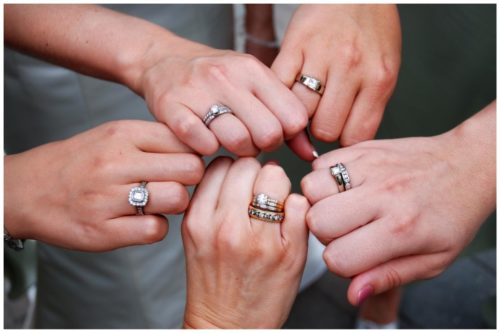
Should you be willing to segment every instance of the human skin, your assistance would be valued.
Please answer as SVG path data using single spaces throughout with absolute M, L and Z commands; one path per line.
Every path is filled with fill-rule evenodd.
M 262 167 L 256 159 L 242 158 L 234 162 L 228 158 L 219 158 L 211 164 L 196 191 L 182 223 L 182 234 L 186 257 L 187 277 L 187 299 L 184 328 L 280 328 L 287 318 L 298 290 L 306 259 L 308 234 L 305 218 L 309 205 L 305 198 L 296 194 L 289 195 L 291 184 L 281 167 L 269 164 Z M 248 217 L 248 206 L 255 194 L 264 193 L 285 203 L 285 220 L 281 223 L 269 223 Z
M 273 4 L 247 4 L 245 7 L 245 31 L 247 35 L 249 35 L 258 40 L 272 43 L 276 41 L 276 37 L 274 28 L 273 11 Z M 278 53 L 278 47 L 270 47 L 256 43 L 250 39 L 245 40 L 245 52 L 255 56 L 263 63 L 267 66 L 271 66 Z
M 348 146 L 369 139 L 373 139 L 381 121 L 385 107 L 394 89 L 399 69 L 401 53 L 401 35 L 399 17 L 396 5 L 368 5 L 364 4 L 342 5 L 301 5 L 294 14 L 289 24 L 279 53 L 271 68 L 305 105 L 312 120 L 310 126 L 311 134 L 319 140 L 327 142 L 339 141 L 342 146 Z M 322 96 L 295 81 L 297 76 L 302 73 L 315 77 L 323 83 L 325 90 Z M 291 141 L 290 146 L 296 150 L 300 150 L 305 141 Z
M 168 231 L 168 221 L 161 214 L 175 214 L 183 212 L 188 207 L 189 195 L 184 185 L 198 184 L 204 173 L 203 161 L 189 148 L 178 140 L 164 124 L 141 121 L 115 121 L 97 127 L 65 140 L 54 142 L 17 154 L 4 156 L 4 225 L 12 237 L 20 239 L 33 239 L 69 249 L 94 252 L 110 250 L 130 245 L 147 244 L 162 240 Z M 129 204 L 127 198 L 131 187 L 138 186 L 141 181 L 149 181 L 146 187 L 150 194 L 142 216 L 136 215 L 136 208 Z
M 276 77 L 272 71 L 253 56 L 228 50 L 219 50 L 181 38 L 161 27 L 141 19 L 126 15 L 96 5 L 5 5 L 5 41 L 8 46 L 88 75 L 124 84 L 145 99 L 150 111 L 158 121 L 167 124 L 180 140 L 200 154 L 211 155 L 222 145 L 229 151 L 240 156 L 254 156 L 261 150 L 269 151 L 277 148 L 284 140 L 294 136 L 304 129 L 308 121 L 306 109 L 297 97 Z M 234 114 L 226 114 L 213 121 L 208 128 L 201 120 L 212 104 L 223 103 L 233 110 Z
M 348 299 L 353 304 L 359 304 L 368 297 L 416 280 L 430 278 L 440 274 L 472 239 L 483 222 L 494 210 L 496 203 L 496 179 L 495 148 L 496 100 L 455 128 L 443 134 L 432 137 L 425 137 L 368 141 L 324 154 L 313 163 L 314 171 L 306 176 L 301 183 L 303 192 L 313 205 L 307 215 L 307 223 L 312 233 L 327 246 L 324 252 L 324 258 L 329 269 L 340 276 L 353 278 L 348 290 Z M 343 162 L 349 172 L 353 188 L 340 194 L 327 168 L 339 162 Z

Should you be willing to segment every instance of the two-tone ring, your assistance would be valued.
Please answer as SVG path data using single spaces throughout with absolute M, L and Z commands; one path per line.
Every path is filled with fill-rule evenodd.
M 283 203 L 278 200 L 271 198 L 264 193 L 260 193 L 255 195 L 248 209 L 248 215 L 253 218 L 264 221 L 269 222 L 282 222 L 284 219 L 284 207 Z
M 330 172 L 332 176 L 336 182 L 339 190 L 339 192 L 343 192 L 352 188 L 351 180 L 347 170 L 345 166 L 341 163 L 334 164 L 336 165 L 330 167 Z
M 324 86 L 319 79 L 316 78 L 305 74 L 299 74 L 296 79 L 296 81 L 302 84 L 306 87 L 315 92 L 321 95 L 323 94 L 324 90 Z
M 149 193 L 145 186 L 146 186 L 147 182 L 146 181 L 142 181 L 139 186 L 131 188 L 129 192 L 129 196 L 128 198 L 129 204 L 135 207 L 137 211 L 137 215 L 144 215 L 144 211 L 143 209 L 146 205 L 148 201 L 149 195 Z
M 218 117 L 224 114 L 228 113 L 232 113 L 232 110 L 228 107 L 222 104 L 215 104 L 211 106 L 209 110 L 203 118 L 203 123 L 208 127 L 211 122 Z

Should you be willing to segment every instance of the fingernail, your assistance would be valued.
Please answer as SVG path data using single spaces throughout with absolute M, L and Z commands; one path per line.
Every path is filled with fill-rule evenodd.
M 319 156 L 318 152 L 315 150 L 313 150 L 312 155 L 315 157 L 313 158 L 318 158 Z
M 367 285 L 363 287 L 358 291 L 357 304 L 359 306 L 369 297 L 373 294 L 374 290 L 374 289 L 371 285 Z
M 279 165 L 278 161 L 276 160 L 269 160 L 271 161 L 267 161 L 266 164 L 269 165 Z

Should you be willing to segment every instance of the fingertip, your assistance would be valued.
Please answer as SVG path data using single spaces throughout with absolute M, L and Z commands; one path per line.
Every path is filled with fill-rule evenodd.
M 143 239 L 145 244 L 150 244 L 158 242 L 164 239 L 168 232 L 169 228 L 168 220 L 166 217 L 159 215 L 148 215 L 144 216 L 141 229 L 143 233 Z
M 306 132 L 300 132 L 294 137 L 286 142 L 289 148 L 300 158 L 308 162 L 311 162 L 316 159 L 315 154 L 316 150 L 312 144 Z

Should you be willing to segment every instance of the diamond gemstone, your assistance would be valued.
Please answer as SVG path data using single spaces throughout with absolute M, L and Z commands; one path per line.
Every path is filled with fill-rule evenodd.
M 133 200 L 136 201 L 143 201 L 144 199 L 144 193 L 141 191 L 137 191 L 133 193 Z
M 260 205 L 266 205 L 267 201 L 267 196 L 264 194 L 259 194 L 256 199 L 257 203 Z

